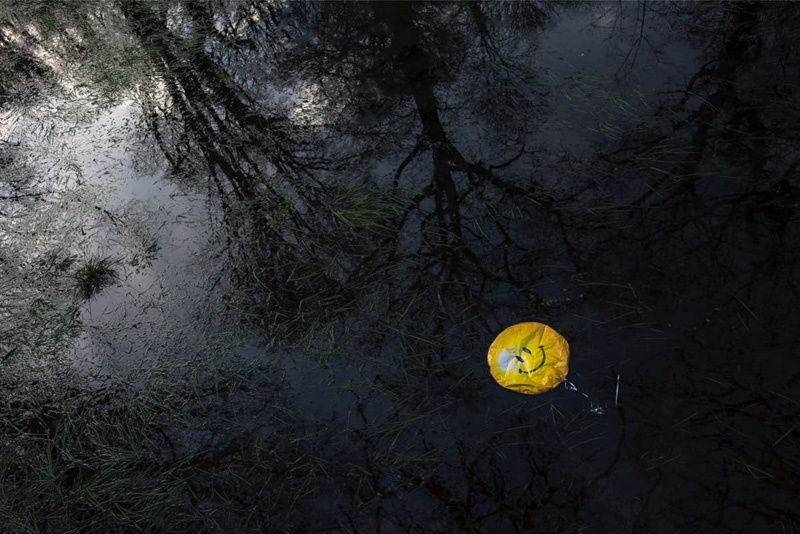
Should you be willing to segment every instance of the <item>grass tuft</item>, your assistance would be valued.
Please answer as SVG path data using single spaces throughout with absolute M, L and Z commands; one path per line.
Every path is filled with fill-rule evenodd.
M 119 278 L 114 267 L 114 263 L 109 257 L 104 258 L 91 258 L 80 268 L 75 272 L 76 286 L 79 295 L 83 300 L 88 300 L 98 293 L 103 289 L 117 281 Z

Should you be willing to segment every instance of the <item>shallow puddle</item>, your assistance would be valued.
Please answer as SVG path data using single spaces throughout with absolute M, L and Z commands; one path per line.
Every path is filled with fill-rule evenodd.
M 798 241 L 798 7 L 789 3 L 715 5 L 691 3 L 304 3 L 99 0 L 84 4 L 25 2 L 0 8 L 0 369 L 4 399 L 0 405 L 0 522 L 14 531 L 424 532 L 791 531 L 797 524 L 798 375 L 796 318 Z M 485 352 L 502 329 L 527 320 L 546 323 L 565 336 L 572 351 L 565 383 L 540 396 L 501 389 L 488 372 Z

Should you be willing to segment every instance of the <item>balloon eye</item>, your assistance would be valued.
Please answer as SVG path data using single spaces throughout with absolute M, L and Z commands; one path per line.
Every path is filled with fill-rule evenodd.
M 525 347 L 523 347 L 523 351 L 529 354 L 531 354 L 531 351 Z
M 519 362 L 523 362 L 524 364 L 524 359 L 520 356 L 519 355 L 515 355 L 515 357 Z

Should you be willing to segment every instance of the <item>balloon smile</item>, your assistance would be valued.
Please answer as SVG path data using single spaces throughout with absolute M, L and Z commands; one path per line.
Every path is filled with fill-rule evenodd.
M 528 371 L 524 371 L 520 368 L 518 369 L 519 373 L 529 374 L 537 371 L 545 365 L 546 359 L 546 353 L 543 345 L 540 345 L 539 348 L 541 351 L 542 357 L 540 363 L 534 368 Z M 530 350 L 525 347 L 521 350 L 529 354 L 532 354 Z M 524 362 L 523 358 L 519 356 L 515 356 L 520 362 Z

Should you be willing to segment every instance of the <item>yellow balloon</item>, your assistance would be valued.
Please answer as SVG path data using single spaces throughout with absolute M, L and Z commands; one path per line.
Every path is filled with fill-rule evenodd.
M 491 374 L 497 383 L 510 390 L 526 394 L 541 394 L 558 386 L 568 375 L 569 346 L 566 340 L 557 332 L 545 324 L 533 322 L 525 322 L 509 327 L 499 334 L 490 347 L 488 353 L 488 362 Z

